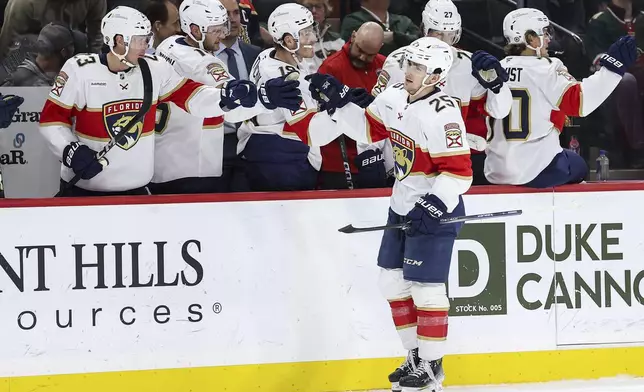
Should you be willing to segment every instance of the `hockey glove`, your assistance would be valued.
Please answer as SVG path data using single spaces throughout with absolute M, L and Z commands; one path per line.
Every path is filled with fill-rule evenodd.
M 333 114 L 337 108 L 341 108 L 350 102 L 349 87 L 341 83 L 332 76 L 329 75 L 316 73 L 316 74 L 307 75 L 305 78 L 310 83 L 309 87 L 312 97 L 322 104 L 319 110 L 327 110 L 328 114 Z
M 222 108 L 225 108 L 231 110 L 240 106 L 247 107 L 254 107 L 257 101 L 257 91 L 256 87 L 252 82 L 245 80 L 233 80 L 225 84 L 222 90 L 221 103 Z
M 509 78 L 507 73 L 500 63 L 498 59 L 484 51 L 479 50 L 474 53 L 471 60 L 472 62 L 472 74 L 484 88 L 491 90 L 493 93 L 498 94 L 504 82 L 507 82 Z
M 367 108 L 373 101 L 376 98 L 363 88 L 351 88 L 349 91 L 349 96 L 350 102 L 354 103 L 362 108 Z
M 18 96 L 12 95 L 6 95 L 4 96 L 0 95 L 0 129 L 6 128 L 10 126 L 12 122 L 12 119 L 18 108 L 24 101 L 24 98 Z
M 109 163 L 105 157 L 99 161 L 96 160 L 96 152 L 91 149 L 87 146 L 77 142 L 73 142 L 63 149 L 63 164 L 73 170 L 75 174 L 82 173 L 81 179 L 88 180 L 94 177 L 102 171 Z
M 436 231 L 440 223 L 440 219 L 447 213 L 447 209 L 443 202 L 436 196 L 432 194 L 426 194 L 425 196 L 421 196 L 416 202 L 414 207 L 407 215 L 409 226 L 406 230 L 407 236 L 413 236 L 418 234 L 423 235 L 431 234 Z
M 302 101 L 302 97 L 298 80 L 286 80 L 286 77 L 279 77 L 269 80 L 259 88 L 258 97 L 261 103 L 269 110 L 273 110 L 279 107 L 288 109 L 292 111 L 296 111 L 300 109 L 300 105 Z
M 358 170 L 359 175 L 357 179 L 358 186 L 361 188 L 378 188 L 387 186 L 387 176 L 384 161 L 384 155 L 380 149 L 374 150 L 367 150 L 356 156 L 354 160 L 354 163 Z
M 609 70 L 622 76 L 627 70 L 637 59 L 637 55 L 638 55 L 636 43 L 634 38 L 630 36 L 623 36 L 610 46 L 607 53 L 602 54 L 599 60 L 599 64 L 605 67 Z

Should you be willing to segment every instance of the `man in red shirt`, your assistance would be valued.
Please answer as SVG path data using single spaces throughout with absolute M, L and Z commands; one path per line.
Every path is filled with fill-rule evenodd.
M 322 161 L 319 178 L 319 189 L 369 188 L 384 187 L 388 185 L 384 156 L 391 161 L 389 167 L 393 167 L 393 155 L 387 141 L 371 145 L 356 144 L 356 142 L 342 135 L 336 140 L 325 146 L 321 147 Z M 342 83 L 352 88 L 363 88 L 370 92 L 377 81 L 378 75 L 387 57 L 379 54 L 384 38 L 384 32 L 379 24 L 372 22 L 366 22 L 358 30 L 353 32 L 350 41 L 345 44 L 342 49 L 329 56 L 321 65 L 317 72 L 333 76 Z M 348 163 L 351 173 L 351 179 L 347 179 L 345 167 Z M 346 151 L 344 155 L 342 145 Z

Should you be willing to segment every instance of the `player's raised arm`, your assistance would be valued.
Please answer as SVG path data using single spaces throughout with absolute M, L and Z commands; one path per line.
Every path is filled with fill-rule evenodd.
M 477 80 L 482 88 L 485 89 L 485 110 L 491 117 L 499 119 L 507 117 L 511 110 L 513 99 L 510 90 L 505 84 L 508 80 L 508 74 L 502 66 L 497 58 L 483 51 L 476 51 L 472 57 L 472 74 Z
M 544 83 L 546 94 L 549 100 L 555 105 L 566 115 L 584 117 L 596 110 L 608 97 L 618 85 L 626 71 L 637 59 L 637 48 L 634 37 L 624 36 L 610 46 L 607 52 L 600 57 L 599 64 L 603 67 L 597 72 L 579 83 L 570 75 L 560 62 L 561 67 L 555 70 Z
M 306 78 L 310 83 L 309 88 L 313 96 L 320 104 L 322 109 L 332 113 L 332 119 L 337 122 L 338 130 L 357 142 L 371 144 L 387 138 L 388 133 L 380 115 L 380 95 L 373 100 L 373 96 L 369 95 L 364 89 L 351 89 L 330 75 L 320 74 L 314 74 Z

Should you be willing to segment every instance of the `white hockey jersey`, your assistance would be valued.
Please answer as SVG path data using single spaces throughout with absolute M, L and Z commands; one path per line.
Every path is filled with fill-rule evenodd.
M 277 134 L 285 138 L 293 140 L 299 140 L 311 147 L 308 156 L 309 162 L 316 170 L 320 169 L 322 159 L 319 146 L 327 144 L 336 138 L 317 140 L 311 140 L 309 131 L 310 127 L 317 126 L 335 128 L 335 124 L 326 113 L 318 113 L 318 105 L 309 92 L 309 82 L 304 79 L 307 74 L 305 70 L 300 69 L 274 58 L 275 49 L 265 49 L 258 57 L 252 67 L 250 79 L 259 86 L 270 79 L 282 76 L 294 71 L 299 73 L 299 87 L 303 98 L 300 109 L 294 112 L 280 107 L 269 114 L 261 114 L 251 121 L 247 121 L 242 124 L 238 131 L 239 142 L 238 147 L 238 154 L 243 151 L 248 140 L 252 134 Z M 331 133 L 323 135 L 330 137 Z
M 172 102 L 159 104 L 157 108 L 156 127 L 155 169 L 152 183 L 162 183 L 181 178 L 194 177 L 216 177 L 221 176 L 223 168 L 224 119 L 234 123 L 248 119 L 257 114 L 270 112 L 259 103 L 253 108 L 238 107 L 220 116 L 208 118 L 199 112 L 188 114 Z M 234 79 L 220 59 L 212 54 L 187 44 L 182 36 L 173 36 L 163 41 L 156 49 L 156 54 L 160 60 L 166 60 L 180 76 L 211 86 L 221 87 L 225 83 Z
M 465 127 L 457 102 L 452 98 L 438 89 L 428 96 L 409 104 L 408 99 L 409 95 L 399 83 L 388 88 L 378 96 L 366 110 L 351 104 L 337 110 L 333 117 L 346 135 L 359 142 L 370 143 L 389 138 L 393 147 L 395 162 L 394 171 L 396 178 L 391 198 L 391 209 L 399 215 L 406 215 L 413 207 L 418 198 L 428 193 L 436 195 L 447 207 L 449 213 L 459 204 L 459 197 L 469 189 L 472 181 L 472 172 L 469 146 L 467 142 Z
M 41 114 L 40 129 L 55 155 L 61 157 L 64 148 L 71 142 L 79 142 L 98 152 L 136 113 L 143 102 L 143 83 L 140 68 L 136 67 L 124 72 L 114 73 L 108 69 L 106 55 L 80 54 L 68 60 L 57 77 Z M 106 154 L 109 164 L 101 173 L 89 180 L 79 180 L 77 187 L 94 191 L 124 191 L 147 185 L 152 178 L 154 169 L 154 143 L 156 106 L 161 103 L 171 102 L 189 113 L 194 112 L 210 117 L 224 115 L 220 105 L 221 91 L 181 77 L 165 62 L 153 56 L 146 55 L 153 81 L 153 104 L 142 122 L 133 127 L 123 142 L 119 143 Z M 61 178 L 67 182 L 75 175 L 71 169 L 61 165 Z
M 596 109 L 613 91 L 622 77 L 604 68 L 580 83 L 571 76 L 561 61 L 555 58 L 528 56 L 509 56 L 500 62 L 508 72 L 510 80 L 506 83 L 510 88 L 513 98 L 512 110 L 509 116 L 500 120 L 494 120 L 492 137 L 486 153 L 485 168 L 485 176 L 491 183 L 520 185 L 530 182 L 549 165 L 555 155 L 562 151 L 559 138 L 566 116 L 586 116 Z
M 471 53 L 463 50 L 452 47 L 454 62 L 445 80 L 438 85 L 442 91 L 458 101 L 461 109 L 463 118 L 467 118 L 470 101 L 486 99 L 485 109 L 489 115 L 495 118 L 504 118 L 510 111 L 512 100 L 508 87 L 504 86 L 498 94 L 488 94 L 486 90 L 471 73 L 472 71 Z M 406 47 L 402 47 L 393 52 L 387 57 L 377 83 L 371 91 L 375 97 L 388 87 L 405 81 L 405 75 L 402 67 L 404 54 Z

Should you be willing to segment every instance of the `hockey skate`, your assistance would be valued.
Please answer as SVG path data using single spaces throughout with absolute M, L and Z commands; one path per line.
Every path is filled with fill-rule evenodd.
M 444 380 L 444 373 L 442 370 L 442 360 L 433 361 L 429 361 L 421 359 L 419 363 L 415 369 L 407 375 L 399 379 L 399 387 L 402 392 L 416 392 L 420 391 L 427 392 L 443 392 L 442 381 L 438 381 L 437 374 Z
M 418 356 L 418 348 L 409 351 L 405 360 L 400 366 L 389 375 L 389 382 L 391 382 L 391 392 L 401 392 L 402 388 L 398 385 L 398 381 L 402 378 L 408 375 L 416 369 L 420 360 Z

